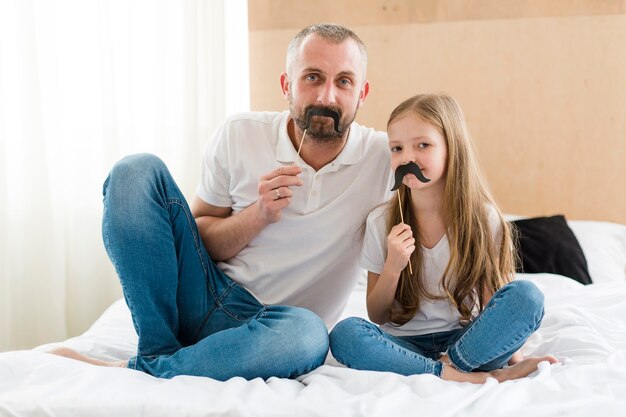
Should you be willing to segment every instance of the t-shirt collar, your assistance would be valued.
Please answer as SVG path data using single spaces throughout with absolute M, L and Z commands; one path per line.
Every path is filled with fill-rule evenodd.
M 352 165 L 359 161 L 362 156 L 362 145 L 360 139 L 360 130 L 354 121 L 351 125 L 347 141 L 344 147 L 333 163 L 336 165 Z M 288 111 L 284 111 L 283 118 L 279 124 L 277 145 L 276 150 L 276 157 L 277 161 L 285 163 L 293 163 L 299 158 L 297 155 L 297 149 L 295 149 L 289 137 L 287 127 L 290 119 Z

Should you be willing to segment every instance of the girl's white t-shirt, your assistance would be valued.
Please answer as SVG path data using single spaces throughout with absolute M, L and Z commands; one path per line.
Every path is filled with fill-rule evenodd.
M 431 300 L 427 299 L 420 299 L 420 308 L 410 321 L 401 326 L 395 326 L 389 323 L 382 325 L 381 329 L 395 336 L 401 336 L 420 335 L 447 331 L 463 327 L 459 323 L 460 314 L 457 309 L 446 299 Z M 363 248 L 360 260 L 360 265 L 368 271 L 378 274 L 382 272 L 387 253 L 387 232 L 386 225 L 388 204 L 383 204 L 372 211 L 368 216 Z M 446 234 L 433 248 L 429 249 L 421 245 L 419 247 L 423 255 L 422 275 L 424 284 L 428 292 L 434 295 L 444 295 L 440 283 L 450 258 L 450 249 L 448 240 Z M 497 211 L 490 205 L 489 221 L 497 248 L 501 240 L 502 232 Z

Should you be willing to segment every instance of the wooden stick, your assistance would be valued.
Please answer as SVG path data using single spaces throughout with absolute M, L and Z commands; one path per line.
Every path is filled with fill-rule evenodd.
M 301 155 L 300 154 L 301 149 L 305 138 L 307 129 L 305 129 L 302 136 L 297 153 L 297 156 Z
M 404 223 L 403 215 L 402 204 L 400 195 L 400 191 L 398 188 L 397 193 L 397 195 L 399 203 L 399 208 L 401 220 L 402 223 Z M 408 264 L 409 270 L 411 275 L 413 275 L 412 267 L 410 257 L 409 258 Z

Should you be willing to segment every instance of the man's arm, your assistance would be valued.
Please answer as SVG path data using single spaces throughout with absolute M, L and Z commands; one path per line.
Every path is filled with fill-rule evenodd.
M 261 217 L 257 215 L 257 208 L 258 202 L 236 214 L 231 216 L 232 211 L 231 207 L 222 207 L 214 206 L 205 202 L 196 195 L 191 203 L 191 210 L 198 226 L 199 233 L 211 259 L 218 261 L 229 259 L 235 255 L 249 243 L 268 223 L 263 222 Z
M 233 215 L 231 207 L 218 207 L 205 202 L 196 195 L 191 204 L 191 210 L 198 226 L 199 232 L 210 257 L 215 261 L 230 259 L 238 253 L 269 224 L 276 222 L 280 219 L 281 211 L 289 205 L 293 194 L 290 187 L 302 185 L 302 180 L 297 175 L 301 172 L 301 168 L 294 166 L 285 166 L 277 169 L 262 177 L 259 183 L 257 201 L 245 209 Z

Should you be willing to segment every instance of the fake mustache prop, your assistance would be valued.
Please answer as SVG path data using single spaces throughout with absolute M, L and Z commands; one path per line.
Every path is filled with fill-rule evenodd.
M 406 163 L 408 164 L 398 166 L 395 172 L 395 183 L 391 191 L 399 190 L 397 192 L 401 222 L 404 223 L 403 212 L 403 208 L 401 199 L 399 189 L 405 175 L 410 173 L 416 176 L 418 180 L 424 183 L 431 181 L 430 179 L 424 176 L 421 170 L 418 165 L 413 162 Z M 410 274 L 413 275 L 412 266 L 410 258 L 409 259 L 408 266 Z
M 305 130 L 309 128 L 311 123 L 312 117 L 317 116 L 329 117 L 333 119 L 334 123 L 334 128 L 336 132 L 341 133 L 339 126 L 340 116 L 337 112 L 327 108 L 319 108 L 315 107 L 307 109 Z
M 400 186 L 406 174 L 411 174 L 415 175 L 417 179 L 423 183 L 426 183 L 431 181 L 430 179 L 424 176 L 421 170 L 418 165 L 413 162 L 406 163 L 408 164 L 398 166 L 395 172 L 395 183 L 391 191 L 397 190 Z
M 333 119 L 334 123 L 334 128 L 338 133 L 342 133 L 339 128 L 339 123 L 340 117 L 339 113 L 333 110 L 326 108 L 312 107 L 307 110 L 306 115 L 306 122 L 302 137 L 297 152 L 297 156 L 299 156 L 307 131 L 310 126 L 313 117 L 316 116 L 329 117 Z

